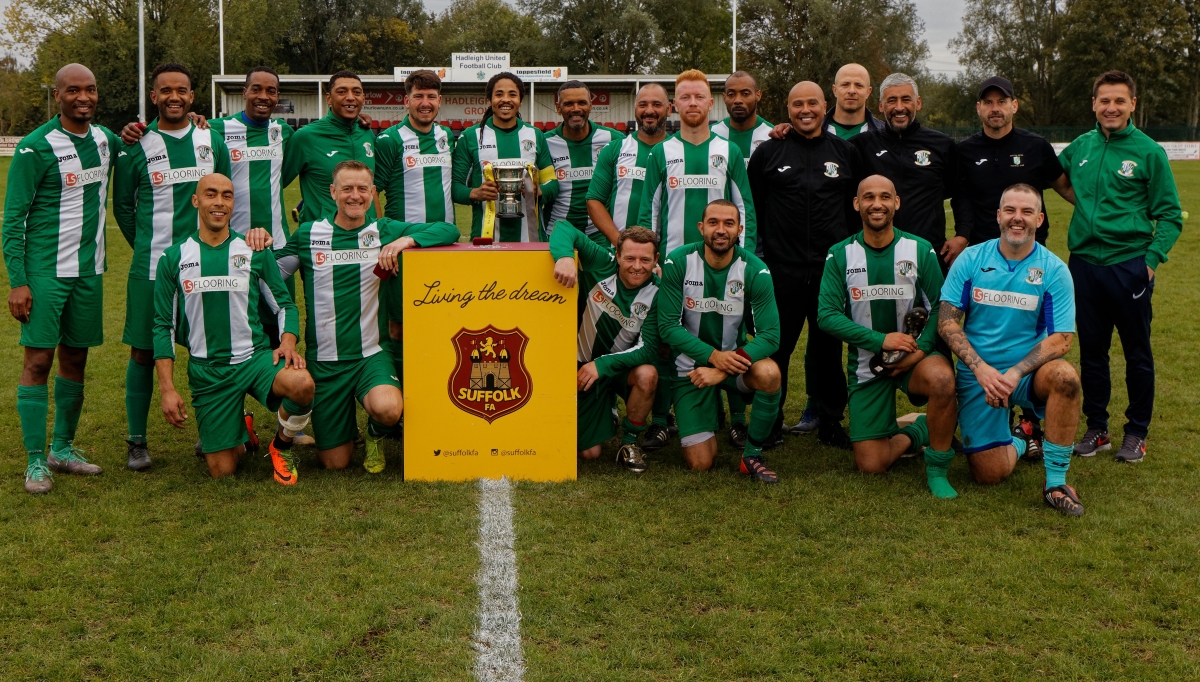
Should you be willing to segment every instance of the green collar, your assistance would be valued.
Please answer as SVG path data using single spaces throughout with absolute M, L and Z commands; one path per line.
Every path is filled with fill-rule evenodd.
M 1136 130 L 1136 126 L 1133 124 L 1132 119 L 1129 119 L 1126 126 L 1121 130 L 1113 132 L 1108 135 L 1109 138 L 1120 138 L 1129 137 Z M 1098 133 L 1103 136 L 1105 133 L 1098 120 L 1094 127 Z
M 348 122 L 333 113 L 331 108 L 329 108 L 325 117 L 325 119 L 338 128 L 347 132 L 352 132 L 357 124 L 357 118 Z

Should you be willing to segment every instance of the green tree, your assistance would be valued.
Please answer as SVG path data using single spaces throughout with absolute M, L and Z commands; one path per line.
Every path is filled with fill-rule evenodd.
M 646 73 L 657 60 L 659 28 L 650 11 L 638 0 L 522 0 L 520 7 L 528 14 L 538 17 L 547 39 L 554 47 L 562 63 L 574 71 L 585 73 L 619 74 Z
M 25 135 L 46 119 L 45 95 L 31 69 L 21 67 L 11 55 L 0 57 L 0 135 Z
M 519 13 L 502 0 L 456 0 L 433 21 L 424 36 L 426 62 L 431 65 L 444 65 L 449 63 L 451 52 L 509 52 L 512 64 L 520 66 L 540 66 L 553 65 L 558 55 L 551 42 L 545 39 L 541 27 L 533 17 Z
M 693 0 L 689 3 L 676 0 L 647 0 L 645 7 L 661 29 L 658 41 L 659 57 L 657 64 L 651 64 L 659 73 L 675 73 L 694 68 L 710 73 L 726 73 L 730 70 L 732 54 L 731 50 L 732 16 L 729 0 Z

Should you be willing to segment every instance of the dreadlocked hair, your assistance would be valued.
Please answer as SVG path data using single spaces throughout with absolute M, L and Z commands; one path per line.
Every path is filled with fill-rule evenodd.
M 493 117 L 493 112 L 491 104 L 491 98 L 498 83 L 502 80 L 511 80 L 516 86 L 516 88 L 520 94 L 520 100 L 523 101 L 525 92 L 523 82 L 516 74 L 505 71 L 493 75 L 487 82 L 485 89 L 485 98 L 489 103 L 480 122 L 478 133 L 478 142 L 482 147 L 483 136 L 485 125 L 488 119 Z M 520 111 L 518 107 L 517 117 L 520 121 Z

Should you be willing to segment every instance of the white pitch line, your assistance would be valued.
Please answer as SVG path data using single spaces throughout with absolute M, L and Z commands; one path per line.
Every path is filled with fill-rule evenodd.
M 479 535 L 477 543 L 480 553 L 480 568 L 476 578 L 479 588 L 479 625 L 475 635 L 474 646 L 477 652 L 475 676 L 479 682 L 521 682 L 525 671 L 520 634 L 520 613 L 517 592 L 518 583 L 514 547 L 515 536 L 512 523 L 511 483 L 506 477 L 498 480 L 480 479 L 479 519 Z

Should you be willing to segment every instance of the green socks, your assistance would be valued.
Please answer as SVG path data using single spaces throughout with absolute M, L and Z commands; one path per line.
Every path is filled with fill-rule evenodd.
M 153 391 L 153 365 L 140 365 L 131 358 L 128 362 L 126 374 L 126 404 L 127 418 L 130 440 L 136 442 L 145 442 L 149 409 Z
M 1044 463 L 1047 489 L 1066 484 L 1066 474 L 1068 470 L 1073 447 L 1072 444 L 1058 445 L 1044 439 L 1043 444 Z
M 668 418 L 671 408 L 671 392 L 668 378 L 664 377 L 660 377 L 659 387 L 656 391 L 652 408 L 652 418 L 651 423 L 666 428 L 669 424 Z
M 647 428 L 647 424 L 643 422 L 637 425 L 626 416 L 622 422 L 623 437 L 622 438 L 622 444 L 633 444 L 637 442 L 640 436 Z
M 395 426 L 387 426 L 377 421 L 372 418 L 368 417 L 367 424 L 367 434 L 373 438 L 378 438 L 391 433 Z
M 52 451 L 60 452 L 69 446 L 74 440 L 84 401 L 84 385 L 56 375 L 54 392 L 55 410 L 55 418 L 53 430 Z
M 46 430 L 48 415 L 48 386 L 43 385 L 27 386 L 19 385 L 17 389 L 17 407 L 24 446 L 28 454 L 28 463 L 32 464 L 37 460 L 45 461 L 45 452 Z
M 929 447 L 929 436 L 926 418 L 926 415 L 922 414 L 911 424 L 899 430 L 899 433 L 908 436 L 911 441 L 910 450 L 915 453 L 920 451 L 921 447 Z
M 756 457 L 761 456 L 761 445 L 770 437 L 778 411 L 781 394 L 780 391 L 769 393 L 762 391 L 755 391 L 752 403 L 747 442 L 744 451 L 744 457 Z
M 727 391 L 727 399 L 732 423 L 737 424 L 746 424 L 747 420 L 746 413 L 746 403 L 736 391 Z
M 928 486 L 935 497 L 943 499 L 951 499 L 957 497 L 957 493 L 949 482 L 947 476 L 949 465 L 953 461 L 955 454 L 952 449 L 945 451 L 937 451 L 930 447 L 926 446 L 924 456 Z

